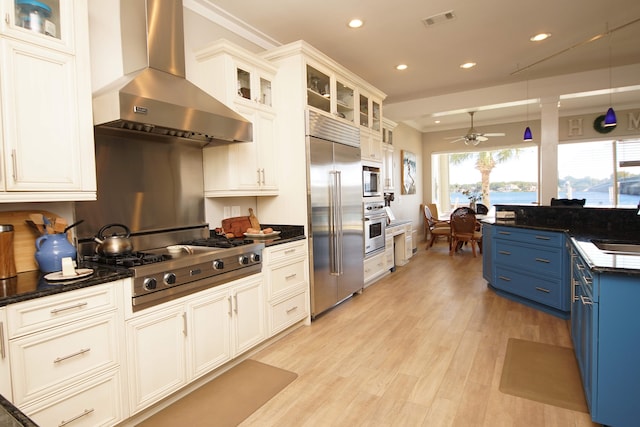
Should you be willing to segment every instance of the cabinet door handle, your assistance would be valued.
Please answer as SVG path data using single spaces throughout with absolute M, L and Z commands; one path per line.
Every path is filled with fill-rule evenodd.
M 546 293 L 550 293 L 551 291 L 547 289 L 539 287 L 536 287 L 535 289 L 542 292 Z
M 260 185 L 261 181 L 260 169 L 258 169 L 256 170 L 257 176 L 257 185 Z
M 66 420 L 61 421 L 58 425 L 58 427 L 62 427 L 87 415 L 95 411 L 92 407 L 91 409 L 86 409 L 80 414 L 65 421 Z
M 262 185 L 266 185 L 266 181 L 265 172 L 264 168 L 261 169 L 262 179 Z
M 292 273 L 294 274 L 291 274 L 285 277 L 285 280 L 289 280 L 294 278 L 298 275 L 296 273 Z
M 9 13 L 6 13 L 5 16 L 5 20 L 6 24 L 10 25 L 10 20 Z
M 17 176 L 17 154 L 15 149 L 13 149 L 11 153 L 12 163 L 12 169 L 13 167 L 12 175 L 14 183 L 16 183 L 18 181 Z
M 551 238 L 547 236 L 542 236 L 536 235 L 535 238 L 539 240 L 551 240 Z
M 297 310 L 298 308 L 298 306 L 295 306 L 291 308 L 287 310 L 286 309 L 286 314 L 289 314 Z
M 550 263 L 551 261 L 547 259 L 539 258 L 535 258 L 535 261 L 545 263 Z
M 4 327 L 3 322 L 0 322 L 0 357 L 3 359 L 5 359 L 5 354 L 4 335 Z
M 54 309 L 49 312 L 52 314 L 57 314 L 63 311 L 71 310 L 72 309 L 81 308 L 88 305 L 88 303 L 86 302 L 83 302 L 70 306 L 59 308 Z
M 55 364 L 74 357 L 81 355 L 90 351 L 91 349 L 89 348 L 85 348 L 87 349 L 81 349 L 78 351 L 69 355 L 56 358 L 53 362 Z
M 581 294 L 580 299 L 583 305 L 591 305 L 593 304 L 592 300 L 588 297 L 585 297 L 583 294 L 582 296 Z
M 238 311 L 238 300 L 237 295 L 234 295 L 234 300 L 235 306 L 234 311 L 237 315 Z
M 229 309 L 228 312 L 228 316 L 231 317 L 232 315 L 232 299 L 230 295 L 228 298 L 228 305 Z
M 188 334 L 187 321 L 187 316 L 186 312 L 183 312 L 182 316 L 183 318 L 183 335 L 186 337 Z
M 502 250 L 499 250 L 498 253 L 504 255 L 511 255 L 511 252 Z
M 510 282 L 512 280 L 509 278 L 501 275 L 500 274 L 499 279 Z

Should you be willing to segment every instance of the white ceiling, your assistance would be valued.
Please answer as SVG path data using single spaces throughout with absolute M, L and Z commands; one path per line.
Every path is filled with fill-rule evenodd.
M 494 0 L 475 1 L 471 0 L 319 0 L 191 0 L 214 9 L 221 8 L 246 29 L 262 36 L 268 44 L 277 45 L 303 39 L 387 94 L 386 110 L 398 114 L 391 119 L 406 121 L 422 131 L 442 130 L 465 126 L 470 118 L 465 111 L 480 110 L 475 117 L 476 126 L 492 122 L 520 120 L 536 108 L 495 106 L 488 107 L 480 101 L 439 102 L 446 94 L 477 91 L 482 88 L 499 86 L 521 91 L 523 100 L 531 82 L 539 79 L 600 69 L 606 85 L 610 68 L 640 63 L 640 0 L 540 0 L 534 1 Z M 640 89 L 615 95 L 617 105 L 629 105 L 640 102 Z M 454 18 L 428 27 L 423 23 L 424 18 L 453 11 Z M 355 16 L 365 21 L 364 27 L 356 30 L 347 28 L 346 22 Z M 528 38 L 540 32 L 552 33 L 551 38 L 534 44 Z M 590 103 L 608 105 L 608 94 L 590 98 Z M 476 62 L 478 66 L 464 71 L 458 65 L 469 61 Z M 463 110 L 440 117 L 442 123 L 434 125 L 434 114 Z M 398 63 L 406 63 L 410 67 L 402 73 L 394 69 Z M 590 42 L 586 41 L 600 34 L 609 35 Z M 584 97 L 580 102 L 581 108 L 587 104 Z M 566 107 L 576 101 L 564 100 Z

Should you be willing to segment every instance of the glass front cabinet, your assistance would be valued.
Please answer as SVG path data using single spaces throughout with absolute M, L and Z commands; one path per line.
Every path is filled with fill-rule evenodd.
M 306 68 L 307 72 L 307 105 L 355 124 L 356 116 L 356 107 L 355 102 L 356 92 L 355 85 L 347 80 L 347 79 L 333 73 L 320 71 L 317 67 L 307 64 Z
M 1 0 L 3 19 L 0 27 L 3 34 L 12 37 L 50 48 L 61 50 L 68 53 L 73 53 L 73 20 L 72 2 L 61 0 Z

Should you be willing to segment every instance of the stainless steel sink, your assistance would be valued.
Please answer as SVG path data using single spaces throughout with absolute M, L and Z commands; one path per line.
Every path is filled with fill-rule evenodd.
M 634 242 L 617 241 L 605 240 L 591 240 L 592 243 L 601 250 L 608 253 L 626 255 L 640 255 L 640 243 Z

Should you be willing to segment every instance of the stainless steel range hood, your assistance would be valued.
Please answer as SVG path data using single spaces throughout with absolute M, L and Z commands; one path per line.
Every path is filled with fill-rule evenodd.
M 183 9 L 182 0 L 107 0 L 93 3 L 94 9 L 90 6 L 92 58 L 93 72 L 99 74 L 115 67 L 120 75 L 109 84 L 94 92 L 93 105 L 95 126 L 166 136 L 186 138 L 206 143 L 214 141 L 231 142 L 246 142 L 252 140 L 252 124 L 243 117 L 187 80 L 185 70 Z M 117 38 L 107 32 L 115 27 L 120 31 Z

